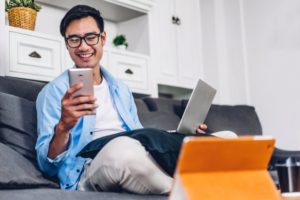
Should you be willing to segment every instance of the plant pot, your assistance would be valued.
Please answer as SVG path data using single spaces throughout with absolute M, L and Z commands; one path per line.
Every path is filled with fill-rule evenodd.
M 9 24 L 10 26 L 17 27 L 25 29 L 34 30 L 35 26 L 37 12 L 34 10 L 30 8 L 24 7 L 15 7 L 8 10 L 8 16 Z

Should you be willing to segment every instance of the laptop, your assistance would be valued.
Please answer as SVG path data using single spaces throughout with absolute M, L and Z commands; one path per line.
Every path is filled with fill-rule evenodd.
M 216 93 L 216 89 L 215 89 L 211 86 L 200 79 L 199 79 L 196 86 L 193 91 L 191 95 L 187 105 L 180 122 L 176 131 L 182 133 L 195 133 L 195 130 L 198 128 L 199 124 L 203 123 L 205 120 L 213 100 Z
M 233 139 L 228 139 L 200 137 L 189 137 L 184 140 L 182 148 L 179 157 L 175 174 L 175 178 L 169 200 L 196 200 L 201 199 L 218 200 L 222 199 L 229 200 L 277 200 L 281 199 L 278 191 L 267 169 L 268 164 L 274 149 L 275 141 L 273 137 L 264 136 L 244 137 L 246 136 Z

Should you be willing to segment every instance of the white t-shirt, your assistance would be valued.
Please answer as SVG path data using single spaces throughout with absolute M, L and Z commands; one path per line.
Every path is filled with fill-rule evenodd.
M 114 134 L 125 130 L 122 128 L 123 122 L 118 113 L 116 107 L 110 94 L 108 85 L 106 81 L 103 76 L 102 84 L 94 86 L 94 94 L 97 99 L 96 104 L 99 106 L 96 110 L 96 122 L 93 137 L 92 139 L 94 140 L 101 137 Z

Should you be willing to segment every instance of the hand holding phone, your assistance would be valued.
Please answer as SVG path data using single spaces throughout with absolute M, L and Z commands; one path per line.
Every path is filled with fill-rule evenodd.
M 77 91 L 72 95 L 75 97 L 85 95 L 92 95 L 94 94 L 93 85 L 93 73 L 92 69 L 88 68 L 70 68 L 68 72 L 69 76 L 69 80 L 70 86 L 71 86 L 77 83 L 83 83 L 83 87 Z

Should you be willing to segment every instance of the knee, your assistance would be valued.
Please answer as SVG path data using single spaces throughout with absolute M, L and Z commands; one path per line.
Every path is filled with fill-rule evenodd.
M 108 143 L 109 147 L 104 154 L 102 158 L 102 164 L 113 168 L 122 169 L 127 169 L 132 173 L 138 174 L 142 174 L 149 173 L 149 170 L 146 164 L 147 163 L 146 159 L 149 159 L 148 154 L 148 153 L 144 148 L 139 141 L 133 139 L 128 137 L 120 137 L 111 141 L 110 144 Z

